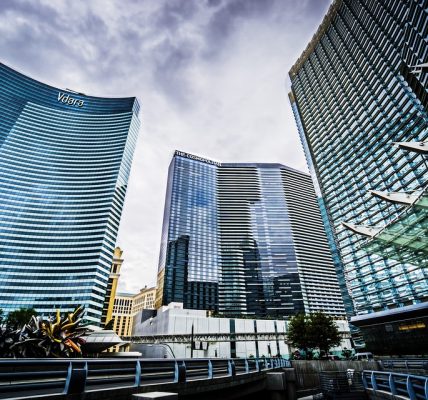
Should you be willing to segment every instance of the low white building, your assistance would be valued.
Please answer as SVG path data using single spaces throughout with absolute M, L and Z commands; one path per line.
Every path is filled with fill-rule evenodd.
M 223 333 L 227 334 L 264 333 L 271 333 L 273 340 L 241 341 L 221 341 L 215 342 L 209 341 L 195 342 L 193 353 L 194 358 L 218 357 L 222 358 L 239 357 L 274 356 L 279 355 L 288 357 L 293 349 L 282 339 L 275 340 L 275 333 L 286 334 L 286 321 L 282 320 L 225 318 L 209 317 L 206 310 L 193 310 L 183 309 L 182 303 L 171 303 L 167 306 L 163 306 L 159 309 L 156 316 L 150 317 L 142 311 L 134 317 L 132 336 L 171 335 L 191 335 L 193 325 L 193 334 L 204 334 Z M 142 352 L 143 356 L 150 357 L 166 357 L 187 358 L 191 357 L 191 345 L 190 341 L 183 343 L 158 343 L 154 345 L 132 345 L 130 350 Z M 340 331 L 349 336 L 349 327 L 347 321 L 337 321 Z M 344 347 L 351 348 L 351 341 L 345 338 L 340 347 L 332 350 L 340 350 Z

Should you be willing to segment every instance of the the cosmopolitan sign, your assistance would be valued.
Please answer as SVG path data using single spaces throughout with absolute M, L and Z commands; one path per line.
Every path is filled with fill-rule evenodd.
M 221 163 L 216 161 L 209 160 L 198 156 L 176 150 L 175 153 L 175 155 L 187 158 L 193 160 L 202 162 L 213 165 L 220 166 L 221 166 Z
M 60 92 L 58 94 L 58 102 L 61 102 L 65 104 L 77 107 L 83 107 L 84 103 L 84 100 L 77 99 L 72 97 L 68 94 Z

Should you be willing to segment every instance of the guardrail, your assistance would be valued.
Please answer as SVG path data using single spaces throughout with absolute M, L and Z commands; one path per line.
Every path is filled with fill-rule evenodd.
M 397 395 L 402 396 L 411 400 L 424 400 L 428 399 L 428 377 L 406 374 L 389 372 L 371 371 L 364 370 L 362 373 L 362 379 L 365 389 L 370 389 L 374 391 L 383 391 L 393 395 Z
M 415 370 L 419 369 L 424 370 L 428 370 L 428 359 L 383 359 L 379 361 L 384 369 L 398 369 Z
M 181 383 L 203 379 L 210 379 L 255 373 L 260 371 L 285 367 L 291 367 L 290 361 L 278 358 L 248 359 L 113 359 L 28 359 L 0 360 L 0 399 L 12 397 L 24 397 L 37 395 L 68 394 L 75 394 L 102 389 L 111 389 L 129 387 L 137 387 L 147 384 L 166 383 Z

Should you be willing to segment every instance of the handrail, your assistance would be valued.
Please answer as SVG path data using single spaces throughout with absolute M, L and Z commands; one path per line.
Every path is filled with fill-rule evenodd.
M 149 384 L 160 383 L 184 383 L 196 380 L 209 380 L 221 377 L 233 377 L 237 375 L 253 374 L 263 370 L 291 367 L 290 361 L 280 358 L 218 359 L 220 358 L 190 359 L 87 359 L 0 359 L 0 398 L 38 396 L 48 396 L 55 393 L 76 394 L 103 389 L 111 389 L 127 387 L 138 387 Z
M 402 369 L 411 370 L 409 369 L 415 370 L 417 369 L 428 370 L 428 359 L 383 359 L 379 361 L 384 369 Z
M 409 374 L 380 371 L 363 370 L 362 377 L 363 384 L 366 390 L 368 389 L 374 391 L 383 391 L 393 395 L 398 395 L 413 400 L 424 400 L 428 399 L 428 376 L 421 376 Z

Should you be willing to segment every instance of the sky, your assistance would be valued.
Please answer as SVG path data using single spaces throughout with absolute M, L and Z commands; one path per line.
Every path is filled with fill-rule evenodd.
M 0 0 L 0 48 L 1 62 L 35 79 L 60 88 L 68 88 L 94 96 L 139 97 L 141 126 L 133 162 L 117 243 L 122 248 L 124 260 L 119 283 L 119 291 L 135 292 L 147 285 L 155 285 L 157 272 L 168 167 L 175 149 L 223 162 L 268 162 L 281 163 L 303 171 L 307 169 L 287 95 L 290 88 L 288 72 L 314 34 L 329 6 L 329 0 L 47 0 Z

